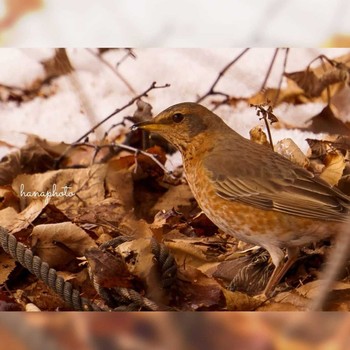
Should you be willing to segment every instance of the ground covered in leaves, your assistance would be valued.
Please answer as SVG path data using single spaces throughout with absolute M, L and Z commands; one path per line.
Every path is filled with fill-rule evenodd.
M 176 151 L 162 139 L 148 135 L 141 131 L 130 132 L 132 123 L 152 118 L 152 106 L 146 102 L 148 92 L 161 87 L 153 83 L 145 93 L 130 101 L 135 113 L 124 120 L 112 134 L 109 129 L 101 139 L 90 141 L 88 133 L 72 144 L 51 142 L 30 134 L 25 146 L 3 158 L 0 164 L 0 224 L 74 286 L 85 297 L 100 305 L 115 306 L 99 292 L 96 283 L 109 292 L 119 288 L 134 290 L 159 305 L 176 310 L 305 310 L 318 291 L 319 283 L 318 278 L 330 249 L 331 241 L 324 241 L 304 248 L 301 257 L 276 289 L 274 296 L 267 300 L 259 298 L 273 269 L 268 255 L 263 249 L 241 242 L 219 230 L 201 211 L 192 195 L 180 166 L 169 172 L 163 167 Z M 349 126 L 341 116 L 348 115 L 349 77 L 348 55 L 335 60 L 323 59 L 323 63 L 314 69 L 306 67 L 304 71 L 285 74 L 287 85 L 281 89 L 263 89 L 253 96 L 245 98 L 223 94 L 215 90 L 215 83 L 201 99 L 209 99 L 213 107 L 223 104 L 233 107 L 242 100 L 257 109 L 258 117 L 265 119 L 267 130 L 257 127 L 251 130 L 250 140 L 272 147 L 274 128 L 293 128 L 274 115 L 274 109 L 283 102 L 295 106 L 320 100 L 327 103 L 322 112 L 314 117 L 305 128 L 313 132 L 327 132 L 330 136 L 323 140 L 308 139 L 309 150 L 306 156 L 289 137 L 274 145 L 275 150 L 350 195 L 349 176 Z M 43 310 L 65 310 L 70 309 L 47 285 L 32 275 L 7 254 L 0 249 L 0 310 L 24 310 L 32 308 Z M 1 86 L 1 100 L 13 99 L 22 104 L 40 94 L 45 94 L 46 98 L 55 93 L 50 84 L 57 75 L 70 74 L 72 70 L 66 52 L 58 49 L 56 57 L 44 66 L 49 75 L 28 91 Z M 350 310 L 350 281 L 346 269 L 334 287 L 326 306 L 327 310 Z M 174 267 L 168 275 L 162 274 L 162 261 L 154 252 L 154 244 L 161 245 L 174 260 Z M 224 95 L 224 99 L 219 101 L 215 95 Z M 121 111 L 123 107 L 116 109 L 115 114 Z

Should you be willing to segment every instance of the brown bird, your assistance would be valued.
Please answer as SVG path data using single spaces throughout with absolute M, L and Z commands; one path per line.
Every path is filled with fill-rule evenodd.
M 206 108 L 196 103 L 180 103 L 166 109 L 150 121 L 137 124 L 133 128 L 138 128 L 159 134 L 181 151 L 186 178 L 196 200 L 203 211 L 221 230 L 242 240 L 265 248 L 270 254 L 275 269 L 265 289 L 265 295 L 268 295 L 299 256 L 299 247 L 331 236 L 339 232 L 343 223 L 349 222 L 350 198 L 311 173 L 268 148 L 255 143 L 243 137 L 230 128 L 221 118 Z M 288 260 L 284 263 L 285 256 L 282 248 L 287 248 Z

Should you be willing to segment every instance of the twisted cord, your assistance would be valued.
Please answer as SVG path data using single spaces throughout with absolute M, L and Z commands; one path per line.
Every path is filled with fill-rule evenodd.
M 70 282 L 65 281 L 62 277 L 57 275 L 57 271 L 49 266 L 46 262 L 43 262 L 39 256 L 33 255 L 32 251 L 23 244 L 17 241 L 16 237 L 0 226 L 0 239 L 1 245 L 5 252 L 11 255 L 12 258 L 19 262 L 19 263 L 47 285 L 55 292 L 68 304 L 76 311 L 101 311 L 101 308 L 87 299 L 80 296 L 80 292 L 74 288 Z
M 168 248 L 163 244 L 158 243 L 155 239 L 152 239 L 151 244 L 152 252 L 155 258 L 158 263 L 159 273 L 160 271 L 161 277 L 162 285 L 164 289 L 168 289 L 173 286 L 176 279 L 177 267 L 174 257 L 170 253 Z
M 160 273 L 161 282 L 164 289 L 168 289 L 173 286 L 176 278 L 177 268 L 176 263 L 174 257 L 170 253 L 167 247 L 163 244 L 159 243 L 153 238 L 151 241 L 151 246 L 152 252 L 158 264 L 158 269 Z M 100 249 L 104 250 L 110 247 L 115 247 L 133 238 L 120 236 L 112 239 L 100 245 Z
M 165 306 L 161 306 L 132 289 L 126 288 L 114 288 L 108 289 L 100 286 L 94 276 L 90 275 L 95 289 L 98 293 L 107 303 L 111 307 L 115 307 L 114 310 L 138 310 L 142 308 L 153 311 L 159 311 L 169 309 Z M 159 244 L 155 239 L 151 239 L 151 246 L 152 252 L 158 264 L 158 269 L 161 274 L 161 279 L 163 288 L 168 289 L 172 286 L 176 277 L 177 268 L 176 265 L 175 260 L 170 254 L 168 248 L 163 244 Z M 105 250 L 111 247 L 115 248 L 117 246 L 133 238 L 129 237 L 117 237 L 101 245 L 100 249 Z M 120 303 L 129 305 L 124 305 L 120 306 Z

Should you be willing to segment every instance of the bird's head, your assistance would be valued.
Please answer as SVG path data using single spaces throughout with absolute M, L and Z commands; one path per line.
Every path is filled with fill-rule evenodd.
M 224 124 L 220 118 L 212 112 L 203 106 L 196 103 L 185 102 L 171 106 L 163 111 L 150 121 L 135 124 L 132 128 L 133 130 L 140 129 L 156 133 L 163 137 L 181 151 L 185 150 L 190 142 L 198 135 L 212 131 Z

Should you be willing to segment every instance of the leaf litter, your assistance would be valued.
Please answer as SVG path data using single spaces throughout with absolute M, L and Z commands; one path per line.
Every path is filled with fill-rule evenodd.
M 105 289 L 130 288 L 160 304 L 165 304 L 179 310 L 305 310 L 317 287 L 317 274 L 328 253 L 327 245 L 322 244 L 304 249 L 299 262 L 288 273 L 271 300 L 262 302 L 257 298 L 264 288 L 272 269 L 272 264 L 263 250 L 255 250 L 220 231 L 200 210 L 184 178 L 182 167 L 175 169 L 169 177 L 149 155 L 153 156 L 163 165 L 174 151 L 173 147 L 158 137 L 150 139 L 142 132 L 129 132 L 130 122 L 149 120 L 152 114 L 152 106 L 142 100 L 137 100 L 136 111 L 113 135 L 109 132 L 101 141 L 86 141 L 73 145 L 48 141 L 29 134 L 26 145 L 4 157 L 0 164 L 0 225 L 7 229 L 58 272 L 65 280 L 69 280 L 84 295 L 102 303 L 106 302 L 96 291 L 94 283 Z M 319 100 L 327 104 L 321 113 L 313 117 L 305 128 L 314 132 L 327 132 L 331 135 L 325 140 L 308 140 L 310 148 L 308 154 L 304 154 L 292 139 L 285 139 L 274 145 L 274 150 L 299 165 L 313 172 L 334 187 L 349 188 L 349 126 L 339 118 L 342 105 L 338 101 L 336 108 L 332 101 L 348 87 L 348 55 L 332 61 L 326 61 L 325 67 L 285 74 L 287 87 L 281 90 L 276 104 L 305 104 Z M 21 269 L 12 258 L 0 251 L 0 284 L 5 284 L 14 299 L 8 300 L 0 293 L 0 300 L 24 310 L 27 303 L 33 303 L 43 310 L 67 309 L 66 305 L 43 283 Z M 175 259 L 177 274 L 170 289 L 163 289 L 156 256 L 152 248 L 152 240 L 164 245 Z M 53 59 L 44 63 L 46 78 L 39 84 L 49 84 L 56 77 L 73 71 L 65 52 L 59 50 Z M 343 276 L 343 281 L 335 286 L 327 306 L 331 310 L 349 310 L 349 276 Z M 261 109 L 278 93 L 272 89 L 265 89 L 245 101 Z M 271 148 L 271 142 L 260 126 L 251 129 L 251 140 Z M 40 88 L 22 92 L 26 97 L 16 96 L 17 101 L 24 103 L 33 93 L 40 96 Z M 118 238 L 123 238 L 114 248 L 100 249 L 105 244 Z M 134 154 L 117 145 L 125 144 L 137 149 Z M 240 99 L 233 96 L 227 103 L 235 104 Z M 13 93 L 10 89 L 7 96 L 2 93 L 3 98 L 10 100 Z M 278 126 L 272 107 L 268 107 L 269 112 Z M 144 149 L 148 155 L 137 152 Z

